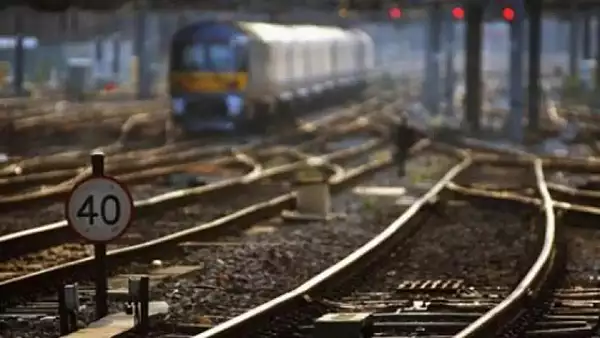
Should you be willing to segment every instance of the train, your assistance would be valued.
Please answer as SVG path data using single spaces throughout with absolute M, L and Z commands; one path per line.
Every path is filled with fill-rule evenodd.
M 296 116 L 307 110 L 315 102 L 325 105 L 338 103 L 342 100 L 357 97 L 368 85 L 376 65 L 374 40 L 365 32 L 359 29 L 316 25 L 290 25 L 261 22 L 205 20 L 191 24 L 176 31 L 171 40 L 169 67 L 169 91 L 171 102 L 171 115 L 174 125 L 189 133 L 211 130 L 245 130 L 264 132 L 270 126 L 294 121 Z

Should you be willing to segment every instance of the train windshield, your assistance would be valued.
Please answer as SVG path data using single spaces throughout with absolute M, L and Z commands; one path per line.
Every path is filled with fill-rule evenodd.
M 184 46 L 175 46 L 173 53 L 172 66 L 173 70 L 188 71 L 221 72 L 231 72 L 246 71 L 245 61 L 246 57 L 244 50 L 242 46 L 232 46 L 228 44 L 216 44 L 197 43 Z

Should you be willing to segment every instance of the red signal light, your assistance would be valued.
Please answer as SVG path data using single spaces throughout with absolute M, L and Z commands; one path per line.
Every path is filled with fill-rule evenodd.
M 502 10 L 502 15 L 504 19 L 508 21 L 512 21 L 515 17 L 515 11 L 511 8 L 510 8 L 507 7 Z
M 461 7 L 454 7 L 452 10 L 452 14 L 455 19 L 459 19 L 460 20 L 464 18 L 465 13 L 463 8 Z
M 401 17 L 402 16 L 402 12 L 400 8 L 390 8 L 388 12 L 390 17 L 394 19 L 397 19 Z

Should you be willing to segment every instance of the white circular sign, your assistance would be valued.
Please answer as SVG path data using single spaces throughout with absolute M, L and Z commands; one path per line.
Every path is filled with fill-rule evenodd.
M 73 229 L 84 238 L 92 242 L 108 242 L 118 237 L 124 233 L 131 222 L 133 207 L 133 201 L 131 195 L 124 186 L 117 181 L 109 177 L 92 177 L 77 184 L 73 189 L 66 204 L 66 218 Z

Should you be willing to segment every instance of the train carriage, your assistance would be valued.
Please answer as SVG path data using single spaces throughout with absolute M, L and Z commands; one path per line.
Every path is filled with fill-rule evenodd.
M 349 94 L 363 89 L 369 73 L 374 67 L 374 47 L 372 41 L 366 33 L 356 30 L 310 25 L 285 25 L 257 22 L 230 22 L 206 21 L 187 26 L 173 36 L 170 55 L 170 93 L 172 100 L 172 115 L 174 122 L 188 132 L 200 131 L 209 129 L 232 130 L 240 128 L 263 129 L 270 124 L 292 119 L 299 107 L 307 107 L 310 103 L 319 102 L 333 103 Z

